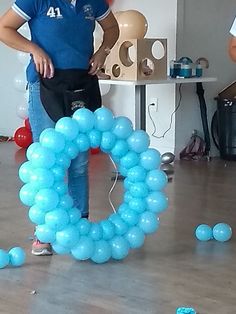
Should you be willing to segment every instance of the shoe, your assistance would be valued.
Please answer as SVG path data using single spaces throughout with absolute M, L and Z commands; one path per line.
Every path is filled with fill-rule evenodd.
M 48 243 L 42 243 L 38 240 L 35 240 L 32 245 L 32 251 L 31 251 L 33 255 L 40 256 L 48 256 L 53 254 L 52 248 L 50 244 Z

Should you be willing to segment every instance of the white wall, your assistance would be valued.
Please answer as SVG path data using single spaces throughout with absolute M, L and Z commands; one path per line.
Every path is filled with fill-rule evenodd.
M 229 0 L 225 1 L 217 0 L 178 0 L 178 20 L 177 43 L 177 57 L 187 56 L 195 60 L 200 57 L 205 57 L 209 60 L 210 66 L 208 70 L 204 71 L 204 75 L 218 77 L 218 82 L 204 84 L 206 103 L 207 103 L 209 128 L 211 122 L 212 116 L 216 109 L 216 104 L 214 97 L 218 95 L 219 91 L 232 82 L 235 78 L 235 64 L 232 63 L 227 54 L 227 46 L 229 35 L 229 30 L 235 15 L 235 0 Z M 187 143 L 194 128 L 202 132 L 202 128 L 198 100 L 195 91 L 196 89 L 195 84 L 187 84 L 182 86 L 183 96 L 180 108 L 176 115 L 176 155 Z M 212 142 L 212 149 L 211 153 L 214 157 L 218 153 Z
M 164 1 L 158 0 L 149 0 L 146 2 L 142 0 L 115 0 L 112 9 L 115 11 L 131 9 L 136 9 L 143 13 L 148 21 L 149 27 L 146 37 L 155 38 L 168 38 L 168 60 L 175 58 L 176 35 L 177 0 L 168 0 Z M 22 97 L 22 94 L 15 90 L 13 82 L 16 74 L 23 69 L 16 57 L 16 52 L 0 44 L 0 83 L 1 105 L 2 111 L 4 107 L 4 114 L 0 115 L 0 134 L 12 135 L 18 126 L 22 124 L 22 120 L 17 117 L 16 110 L 16 106 Z M 164 85 L 147 87 L 147 102 L 153 97 L 158 97 L 159 101 L 158 112 L 153 114 L 153 118 L 156 124 L 157 130 L 157 135 L 161 135 L 168 128 L 170 120 L 170 115 L 174 108 L 175 98 L 175 90 L 174 86 Z M 132 87 L 125 87 L 113 86 L 108 94 L 104 98 L 104 104 L 111 107 L 116 115 L 126 115 L 134 121 L 134 92 Z M 175 120 L 173 124 L 171 131 L 166 135 L 164 139 L 156 139 L 151 136 L 151 145 L 157 148 L 162 152 L 174 150 L 175 140 Z M 0 0 L 0 14 L 4 12 L 9 5 L 9 0 Z M 150 119 L 147 116 L 147 132 L 151 133 L 153 129 Z
M 19 126 L 23 125 L 23 120 L 17 116 L 17 107 L 26 101 L 25 98 L 24 92 L 19 92 L 14 86 L 14 80 L 17 75 L 24 72 L 24 67 L 17 58 L 17 54 L 15 50 L 9 48 L 2 44 L 0 44 L 0 108 L 1 112 L 0 119 L 0 135 L 7 135 L 11 136 Z M 0 0 L 0 14 L 3 14 L 11 4 L 11 1 L 7 0 Z

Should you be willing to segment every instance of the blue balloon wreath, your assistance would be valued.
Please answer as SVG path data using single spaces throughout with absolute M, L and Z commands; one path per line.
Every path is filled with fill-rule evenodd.
M 150 141 L 148 134 L 142 130 L 134 130 L 131 121 L 124 116 L 114 117 L 110 110 L 103 107 L 93 112 L 85 108 L 79 109 L 73 114 L 72 118 L 68 117 L 61 118 L 53 128 L 46 129 L 41 133 L 39 142 L 31 144 L 26 154 L 28 160 L 19 168 L 19 177 L 25 183 L 19 193 L 20 199 L 23 204 L 30 207 L 29 212 L 29 218 L 36 226 L 36 236 L 41 242 L 50 243 L 57 254 L 71 254 L 76 260 L 85 260 L 90 259 L 96 263 L 103 263 L 112 258 L 118 260 L 125 258 L 131 249 L 139 248 L 143 245 L 146 234 L 150 234 L 156 231 L 159 225 L 159 214 L 167 208 L 168 202 L 166 195 L 162 191 L 167 183 L 167 175 L 159 169 L 161 159 L 159 151 L 149 147 Z M 98 222 L 93 222 L 81 217 L 80 211 L 73 206 L 73 201 L 68 192 L 68 187 L 65 181 L 65 175 L 72 159 L 76 158 L 79 153 L 98 146 L 104 152 L 110 155 L 118 166 L 118 170 L 125 178 L 123 203 L 105 220 Z

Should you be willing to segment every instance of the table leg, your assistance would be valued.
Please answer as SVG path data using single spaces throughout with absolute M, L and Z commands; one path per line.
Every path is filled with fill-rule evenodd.
M 136 85 L 135 88 L 135 129 L 141 129 L 146 131 L 146 86 L 144 85 Z

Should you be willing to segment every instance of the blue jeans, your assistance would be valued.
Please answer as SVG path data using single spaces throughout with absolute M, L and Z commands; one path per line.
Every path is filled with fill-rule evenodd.
M 77 207 L 80 211 L 83 217 L 87 217 L 89 212 L 89 202 L 88 169 L 88 151 L 80 153 L 76 158 L 71 161 L 71 164 L 68 170 L 68 185 L 69 193 L 73 199 L 74 203 L 74 207 Z M 39 142 L 39 137 L 42 131 L 47 128 L 54 128 L 55 122 L 49 117 L 42 104 L 40 98 L 40 90 L 39 81 L 29 85 L 29 111 L 28 109 L 30 123 L 33 136 L 33 142 Z

